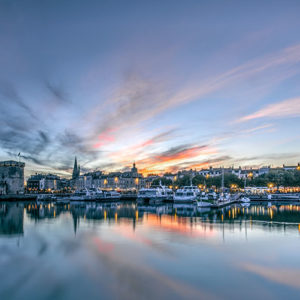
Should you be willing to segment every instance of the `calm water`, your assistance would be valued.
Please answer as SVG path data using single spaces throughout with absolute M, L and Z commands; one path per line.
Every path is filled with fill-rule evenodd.
M 176 299 L 299 299 L 300 291 L 300 206 L 292 205 L 279 205 L 270 207 L 255 204 L 245 208 L 237 205 L 221 210 L 198 210 L 193 206 L 168 205 L 157 207 L 138 206 L 132 203 L 118 204 L 79 204 L 61 205 L 51 204 L 37 205 L 33 203 L 0 203 L 0 299 Z

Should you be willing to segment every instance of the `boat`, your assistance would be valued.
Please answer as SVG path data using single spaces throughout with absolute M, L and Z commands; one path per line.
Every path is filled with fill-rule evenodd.
M 212 191 L 208 193 L 207 196 L 208 200 L 216 200 L 217 199 L 217 195 L 216 192 Z
M 56 200 L 56 204 L 61 204 L 61 205 L 65 204 L 69 204 L 70 202 L 69 198 L 67 197 L 57 197 Z
M 56 196 L 52 194 L 40 194 L 38 195 L 36 200 L 39 201 L 54 201 L 56 200 Z
M 156 186 L 158 187 L 144 188 L 140 189 L 138 193 L 137 198 L 138 203 L 158 204 L 162 203 L 165 198 L 166 200 L 166 195 L 164 190 L 160 187 L 162 186 Z
M 231 202 L 231 198 L 230 194 L 226 193 L 220 193 L 219 196 L 216 201 L 219 204 L 224 204 L 229 203 Z
M 83 195 L 75 195 L 77 194 L 73 195 L 69 197 L 68 196 L 68 200 L 73 201 L 82 201 L 89 200 Z
M 115 201 L 120 199 L 121 195 L 121 194 L 113 190 L 109 191 L 104 191 L 96 189 L 92 189 L 90 190 L 86 189 L 80 192 L 78 191 L 73 194 L 70 196 L 62 198 L 58 198 L 57 201 L 107 201 Z
M 137 195 L 136 191 L 124 191 L 121 193 L 121 197 L 120 199 L 124 201 L 135 201 L 137 199 Z
M 95 190 L 86 190 L 86 198 L 87 200 L 100 201 L 113 201 L 120 200 L 121 196 L 122 195 L 118 192 L 113 190 L 108 191 L 104 190 L 97 189 Z
M 201 193 L 199 188 L 197 186 L 193 186 L 192 184 L 189 186 L 185 186 L 181 189 L 188 191 L 192 191 L 196 193 L 198 197 L 199 195 L 200 197 L 200 193 Z
M 174 203 L 191 203 L 196 202 L 199 195 L 197 194 L 196 190 L 190 189 L 186 189 L 182 188 L 184 189 L 179 189 L 175 192 L 174 199 Z
M 208 207 L 212 206 L 212 203 L 208 202 L 209 201 L 204 201 L 201 199 L 197 201 L 197 206 L 200 207 Z
M 247 197 L 242 197 L 241 199 L 240 197 L 240 202 L 245 203 L 249 203 L 250 201 L 251 200 Z
M 204 192 L 203 191 L 200 195 L 200 200 L 204 201 L 208 201 L 209 199 L 208 194 L 207 194 Z
M 174 198 L 174 194 L 173 190 L 165 186 L 161 186 L 162 190 L 163 188 L 162 196 L 164 197 L 163 201 L 166 202 L 173 202 Z

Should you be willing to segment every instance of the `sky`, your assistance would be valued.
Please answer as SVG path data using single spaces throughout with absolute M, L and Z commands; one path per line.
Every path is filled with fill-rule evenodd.
M 212 166 L 279 166 L 283 164 L 297 164 L 300 160 L 300 1 L 294 1 L 140 1 L 124 1 L 0 0 L 0 160 L 20 159 L 26 163 L 26 174 L 49 172 L 67 176 L 71 172 L 76 155 L 83 172 L 95 170 L 111 171 L 126 170 L 135 162 L 143 174 L 173 172 L 184 169 L 200 169 Z

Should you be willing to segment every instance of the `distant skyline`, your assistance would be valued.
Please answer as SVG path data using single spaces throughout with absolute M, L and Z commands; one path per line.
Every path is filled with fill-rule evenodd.
M 29 174 L 41 171 L 71 176 L 75 155 L 83 172 L 90 170 L 126 170 L 135 162 L 143 174 L 186 169 L 199 169 L 211 166 L 253 166 L 290 164 L 295 166 L 300 160 L 300 35 L 300 1 L 110 1 L 68 1 L 0 0 L 0 160 L 18 159 L 19 152 Z

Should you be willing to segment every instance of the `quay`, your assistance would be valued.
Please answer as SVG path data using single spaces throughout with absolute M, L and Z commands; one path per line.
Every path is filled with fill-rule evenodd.
M 300 201 L 300 197 L 299 194 L 283 194 L 277 193 L 279 194 L 274 194 L 264 195 L 266 194 L 260 195 L 247 195 L 251 202 L 268 202 L 281 201 L 298 202 Z
M 8 195 L 0 195 L 0 201 L 35 201 L 37 199 L 37 195 L 27 194 L 19 194 L 13 195 L 15 194 L 12 194 Z

